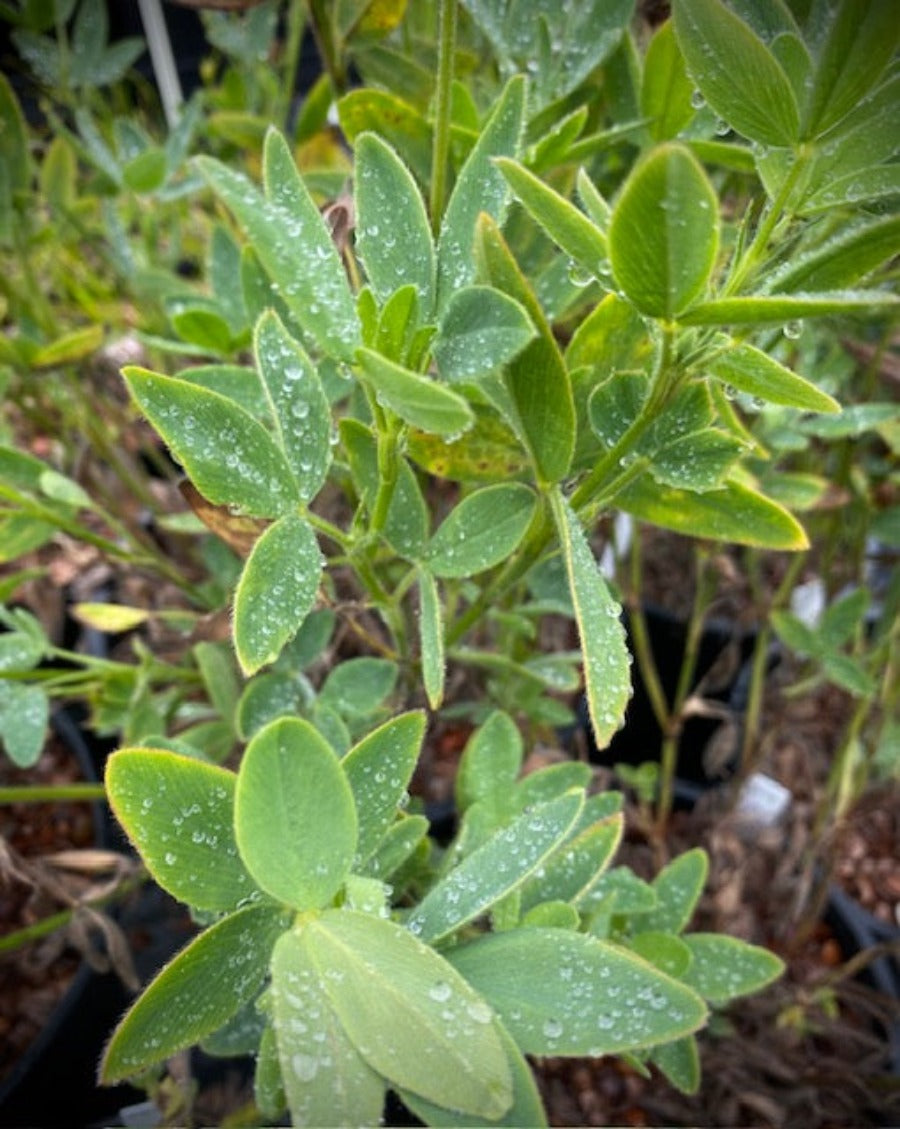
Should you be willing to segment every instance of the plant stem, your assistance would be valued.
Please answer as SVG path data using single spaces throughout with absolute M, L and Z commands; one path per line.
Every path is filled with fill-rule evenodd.
M 75 783 L 67 785 L 45 786 L 10 786 L 0 787 L 0 804 L 73 802 L 89 802 L 106 800 L 106 791 L 104 785 L 99 783 Z
M 430 216 L 433 233 L 437 235 L 440 229 L 446 197 L 450 135 L 451 91 L 456 40 L 457 22 L 456 0 L 441 0 L 439 18 L 438 71 L 435 104 L 430 195 Z
M 283 60 L 282 87 L 275 117 L 280 121 L 283 131 L 287 134 L 300 61 L 303 33 L 305 25 L 304 10 L 300 3 L 294 2 L 287 5 L 287 27 Z
M 765 612 L 766 621 L 760 630 L 755 642 L 752 659 L 750 684 L 748 690 L 748 700 L 745 712 L 744 727 L 740 761 L 740 778 L 744 781 L 750 774 L 756 762 L 755 748 L 757 744 L 767 670 L 767 661 L 772 634 L 768 621 L 771 612 L 781 607 L 789 597 L 806 559 L 806 554 L 800 553 L 793 557 L 784 577 Z
M 785 217 L 787 204 L 802 174 L 808 165 L 810 157 L 804 149 L 796 154 L 792 166 L 762 219 L 752 241 L 729 277 L 723 291 L 723 296 L 729 296 L 738 292 L 747 277 L 756 267 L 764 255 L 770 239 L 779 222 Z
M 310 22 L 322 62 L 332 81 L 335 95 L 343 93 L 346 82 L 346 76 L 339 52 L 335 43 L 331 15 L 332 6 L 324 0 L 307 0 Z

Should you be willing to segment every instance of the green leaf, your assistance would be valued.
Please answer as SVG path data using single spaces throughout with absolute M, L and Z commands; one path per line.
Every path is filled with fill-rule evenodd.
M 218 911 L 234 909 L 255 891 L 254 883 L 240 859 L 233 826 L 233 813 L 236 778 L 233 772 L 169 752 L 146 749 L 123 749 L 112 754 L 107 763 L 105 779 L 108 797 L 115 815 L 138 850 L 156 882 L 175 897 L 197 908 Z
M 405 368 L 366 348 L 357 350 L 357 361 L 365 378 L 372 386 L 380 402 L 393 411 L 402 419 L 425 432 L 442 435 L 454 435 L 466 430 L 473 422 L 473 413 L 465 399 L 459 394 L 429 378 Z
M 569 377 L 551 328 L 532 288 L 495 224 L 484 214 L 478 221 L 478 253 L 489 281 L 522 305 L 539 334 L 506 368 L 503 380 L 516 418 L 509 421 L 523 436 L 540 478 L 547 482 L 560 481 L 569 469 L 574 448 L 576 420 Z
M 500 291 L 485 286 L 468 286 L 454 292 L 447 305 L 433 347 L 433 351 L 441 377 L 451 383 L 471 381 L 492 372 L 515 358 L 535 337 L 534 327 L 524 308 L 516 301 Z
M 866 588 L 858 588 L 830 604 L 824 612 L 819 627 L 823 642 L 828 649 L 836 649 L 850 642 L 861 627 L 872 597 Z
M 521 734 L 510 715 L 496 710 L 475 732 L 469 740 L 461 756 L 455 782 L 456 801 L 462 812 L 478 801 L 498 813 L 508 810 L 513 789 L 521 768 L 524 752 Z
M 424 733 L 425 717 L 421 710 L 400 715 L 371 732 L 345 755 L 341 763 L 353 796 L 358 819 L 358 836 L 355 865 L 364 864 L 378 847 L 397 814 L 416 764 Z
M 171 449 L 201 493 L 212 503 L 236 506 L 256 516 L 275 517 L 290 510 L 299 500 L 298 489 L 288 463 L 263 426 L 232 401 L 221 395 L 190 383 L 135 367 L 125 367 L 123 374 L 130 391 L 144 413 Z
M 780 640 L 788 647 L 799 654 L 803 654 L 811 656 L 821 656 L 824 650 L 824 642 L 818 632 L 809 627 L 797 617 L 787 611 L 776 609 L 770 613 L 770 623 Z
M 237 780 L 234 820 L 236 838 L 242 859 L 259 886 L 276 899 L 298 909 L 313 909 L 326 905 L 346 878 L 356 851 L 357 819 L 350 785 L 329 745 L 308 722 L 293 717 L 274 721 L 254 736 L 243 755 Z
M 839 654 L 826 654 L 823 659 L 823 670 L 829 680 L 844 688 L 855 696 L 865 698 L 873 697 L 877 690 L 877 684 L 864 668 L 860 662 L 849 655 Z
M 235 722 L 239 736 L 246 741 L 269 722 L 281 717 L 299 714 L 311 703 L 313 692 L 306 679 L 275 671 L 271 671 L 256 676 L 249 681 L 237 699 Z
M 808 547 L 808 540 L 802 527 L 790 513 L 778 504 L 751 489 L 736 482 L 726 482 L 722 487 L 700 494 L 654 483 L 649 476 L 643 476 L 630 484 L 616 496 L 617 506 L 647 522 L 691 536 L 780 550 L 799 550 Z
M 385 1082 L 365 1061 L 348 1035 L 329 998 L 309 930 L 302 925 L 282 934 L 276 943 L 272 957 L 271 1009 L 285 1094 L 294 1125 L 361 1125 L 378 1124 L 383 1113 Z
M 616 282 L 641 312 L 669 320 L 689 306 L 706 288 L 719 248 L 718 199 L 701 166 L 688 149 L 670 142 L 654 149 L 631 173 L 614 208 L 609 230 L 609 255 Z
M 492 836 L 431 888 L 407 920 L 407 928 L 423 940 L 434 942 L 472 920 L 519 886 L 536 870 L 571 828 L 584 802 L 583 792 L 568 792 L 544 804 L 538 804 Z
M 339 100 L 337 106 L 341 129 L 352 144 L 357 137 L 369 130 L 378 135 L 392 146 L 411 169 L 421 184 L 428 184 L 431 172 L 432 130 L 425 118 L 411 104 L 395 94 L 382 90 L 365 88 L 351 91 Z
M 203 679 L 203 685 L 215 710 L 233 727 L 233 718 L 240 694 L 240 688 L 232 654 L 227 644 L 202 641 L 192 647 L 194 657 Z
M 164 183 L 167 175 L 167 159 L 165 151 L 161 147 L 151 146 L 122 165 L 122 175 L 125 186 L 137 193 L 144 194 L 156 192 Z
M 389 827 L 377 849 L 362 868 L 364 874 L 388 881 L 395 872 L 406 863 L 426 837 L 429 830 L 429 820 L 424 816 L 415 815 L 401 817 Z
M 392 1084 L 409 1090 L 435 1104 L 493 1121 L 505 1114 L 513 1099 L 512 1081 L 506 1053 L 489 1006 L 442 957 L 393 922 L 349 910 L 332 910 L 306 925 L 308 952 L 318 968 L 331 1003 L 351 1041 L 368 1064 Z
M 5 74 L 0 73 L 0 162 L 7 171 L 10 194 L 27 190 L 31 181 L 32 171 L 29 153 L 27 130 L 21 108 L 11 85 Z
M 536 504 L 534 493 L 524 485 L 512 483 L 485 487 L 465 497 L 449 514 L 430 541 L 426 553 L 427 564 L 432 573 L 440 577 L 465 577 L 481 572 L 506 560 L 517 548 L 532 520 Z
M 828 412 L 840 412 L 840 406 L 832 397 L 820 391 L 814 384 L 782 365 L 760 350 L 748 344 L 731 342 L 708 366 L 710 372 L 727 385 L 770 402 L 809 411 Z
M 559 493 L 552 496 L 555 521 L 563 551 L 579 634 L 584 664 L 585 687 L 593 732 L 598 749 L 605 747 L 624 720 L 625 709 L 631 693 L 629 658 L 619 605 L 612 597 L 598 567 L 576 516 Z
M 173 329 L 179 338 L 191 345 L 201 348 L 206 354 L 219 355 L 227 354 L 232 351 L 233 336 L 227 320 L 214 310 L 196 307 L 197 308 L 183 309 L 171 314 L 170 319 Z
M 257 322 L 254 333 L 254 352 L 275 423 L 275 437 L 293 471 L 301 501 L 308 502 L 314 498 L 324 483 L 331 460 L 331 413 L 318 373 L 303 348 L 286 329 L 274 311 L 268 310 Z
M 416 571 L 419 595 L 419 632 L 422 672 L 422 679 L 429 706 L 432 710 L 439 710 L 443 700 L 446 663 L 444 643 L 442 609 L 438 587 L 433 574 L 429 569 L 421 567 Z
M 260 420 L 265 420 L 269 407 L 257 372 L 250 367 L 228 364 L 209 364 L 192 366 L 179 372 L 178 379 L 201 386 L 222 395 L 236 403 L 251 415 Z
M 302 181 L 284 138 L 271 129 L 266 138 L 264 158 L 266 197 L 245 177 L 207 155 L 195 159 L 206 180 L 240 223 L 264 267 L 297 323 L 316 340 L 326 355 L 350 362 L 360 335 L 354 303 L 344 269 L 326 224 Z
M 893 256 L 900 241 L 900 215 L 888 215 L 848 226 L 832 238 L 804 253 L 793 255 L 787 264 L 770 278 L 774 289 L 781 291 L 797 289 L 819 291 L 852 285 Z
M 415 560 L 421 555 L 428 535 L 429 512 L 415 475 L 404 458 L 399 465 L 397 479 L 384 528 L 384 535 L 391 546 L 402 556 Z M 371 431 L 358 421 L 346 418 L 340 421 L 340 433 L 355 483 L 370 512 L 376 498 L 379 482 L 377 443 Z
M 828 10 L 828 29 L 826 38 L 820 48 L 812 82 L 804 112 L 803 131 L 806 138 L 821 136 L 854 109 L 877 82 L 890 61 L 900 41 L 900 26 L 895 5 L 889 0 L 842 0 L 836 11 Z
M 734 938 L 716 934 L 692 933 L 681 938 L 690 950 L 692 958 L 691 964 L 683 975 L 683 980 L 711 1003 L 724 1004 L 737 997 L 759 991 L 779 977 L 784 969 L 784 962 L 768 949 L 755 946 Z
M 569 8 L 553 0 L 527 0 L 523 3 L 506 3 L 501 0 L 465 0 L 464 5 L 490 41 L 501 63 L 501 71 L 527 71 L 534 74 L 532 98 L 538 108 L 567 95 L 583 82 L 618 46 L 633 12 L 633 0 L 583 0 Z
M 250 906 L 229 915 L 199 935 L 158 974 L 117 1026 L 103 1057 L 99 1075 L 104 1084 L 112 1084 L 143 1071 L 218 1029 L 260 990 L 267 972 L 270 952 L 287 922 L 282 910 L 271 906 Z
M 320 690 L 319 701 L 332 707 L 348 718 L 368 716 L 376 710 L 393 690 L 397 679 L 398 671 L 397 664 L 389 660 L 365 656 L 344 660 L 332 668 Z
M 652 931 L 640 932 L 629 941 L 629 945 L 632 950 L 655 967 L 677 979 L 682 979 L 692 960 L 691 952 L 684 940 L 669 933 Z
M 776 58 L 749 26 L 720 0 L 680 0 L 674 6 L 674 28 L 688 70 L 709 105 L 738 132 L 764 145 L 791 146 L 799 139 L 800 119 L 796 100 L 789 78 Z
M 557 849 L 544 863 L 539 874 L 528 882 L 522 892 L 521 910 L 525 912 L 540 903 L 555 900 L 564 901 L 580 907 L 613 858 L 621 840 L 624 824 L 623 817 L 619 815 L 588 827 Z
M 654 1048 L 650 1059 L 673 1085 L 683 1093 L 690 1095 L 697 1093 L 701 1079 L 701 1071 L 699 1055 L 696 1039 L 692 1036 L 688 1036 Z
M 658 873 L 652 884 L 658 903 L 654 910 L 636 919 L 635 926 L 641 933 L 652 932 L 681 933 L 690 921 L 705 884 L 708 873 L 708 858 L 703 850 L 694 848 L 678 856 Z
M 448 959 L 494 1008 L 523 1053 L 543 1055 L 600 1055 L 644 1048 L 697 1031 L 706 1019 L 706 1008 L 697 993 L 660 972 L 627 950 L 584 934 L 556 929 L 520 928 L 513 931 L 489 935 L 450 951 Z M 572 991 L 575 981 L 580 991 Z
M 682 325 L 752 325 L 782 323 L 798 318 L 859 312 L 870 313 L 875 309 L 894 306 L 900 301 L 900 297 L 878 290 L 847 290 L 820 294 L 766 295 L 715 299 L 697 304 L 678 317 Z
M 684 59 L 679 48 L 671 21 L 666 21 L 657 29 L 648 45 L 644 61 L 640 101 L 641 116 L 652 120 L 649 128 L 653 141 L 660 142 L 674 138 L 696 113 L 691 101 L 693 85 L 687 73 Z
M 507 207 L 509 194 L 505 179 L 493 163 L 492 158 L 503 156 L 515 157 L 519 146 L 524 122 L 526 84 L 523 76 L 517 75 L 508 82 L 460 172 L 442 220 L 438 249 L 438 311 L 443 312 L 453 293 L 474 280 L 475 270 L 473 251 L 478 215 L 485 213 L 501 223 Z
M 513 1095 L 512 1105 L 503 1116 L 490 1122 L 491 1126 L 505 1126 L 515 1129 L 547 1126 L 546 1116 L 532 1069 L 507 1031 L 499 1022 L 495 1020 L 495 1025 L 506 1053 L 512 1079 Z M 452 1129 L 484 1129 L 484 1119 L 441 1108 L 401 1088 L 399 1095 L 405 1106 L 420 1120 L 428 1126 Z
M 233 632 L 236 654 L 244 674 L 250 675 L 277 658 L 286 642 L 295 635 L 315 600 L 323 565 L 315 533 L 305 519 L 296 514 L 287 514 L 276 521 L 260 536 L 245 563 L 235 592 Z
M 10 759 L 21 769 L 31 768 L 38 760 L 43 749 L 49 721 L 49 701 L 45 692 L 39 687 L 0 679 L 0 738 Z
M 900 169 L 895 162 L 858 170 L 839 178 L 825 179 L 823 185 L 803 200 L 802 210 L 805 215 L 813 215 L 838 208 L 893 198 L 900 193 Z
M 381 303 L 406 283 L 415 285 L 424 319 L 430 319 L 434 304 L 436 263 L 434 244 L 422 196 L 410 172 L 390 146 L 374 133 L 363 133 L 355 142 L 355 161 L 356 248 L 364 264 L 367 276 Z
M 654 455 L 649 468 L 655 479 L 662 483 L 694 492 L 704 492 L 721 486 L 725 478 L 746 447 L 740 440 L 720 429 L 710 428 L 688 434 L 665 446 Z
M 514 193 L 528 211 L 560 248 L 592 278 L 601 275 L 606 264 L 607 248 L 605 235 L 588 217 L 564 197 L 546 185 L 518 162 L 505 158 L 498 158 L 494 162 L 504 175 Z

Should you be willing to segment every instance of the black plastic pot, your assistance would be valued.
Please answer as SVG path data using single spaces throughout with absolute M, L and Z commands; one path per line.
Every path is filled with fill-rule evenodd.
M 847 958 L 865 951 L 876 945 L 900 941 L 900 928 L 894 928 L 872 915 L 838 885 L 831 885 L 824 918 Z M 882 955 L 869 962 L 857 976 L 862 983 L 895 1003 L 900 1014 L 900 962 L 897 957 Z M 900 1078 L 900 1018 L 896 1018 L 884 1031 L 887 1044 L 888 1068 L 893 1075 Z
M 73 981 L 39 1035 L 0 1086 L 0 1126 L 42 1126 L 83 1125 L 114 1112 L 140 1095 L 129 1086 L 99 1091 L 96 1082 L 97 1062 L 110 1029 L 127 1003 L 127 993 L 113 973 L 98 975 L 83 961 Z M 97 780 L 92 753 L 71 714 L 59 709 L 52 717 L 53 730 L 77 759 L 85 780 Z M 97 847 L 111 847 L 111 825 L 102 803 L 93 805 Z

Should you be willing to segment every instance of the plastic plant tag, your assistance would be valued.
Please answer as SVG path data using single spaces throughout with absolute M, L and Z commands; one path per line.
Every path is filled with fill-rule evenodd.
M 349 1037 L 332 1005 L 323 982 L 323 972 L 316 960 L 308 929 L 300 925 L 280 936 L 276 943 L 271 962 L 271 1009 L 275 1027 L 282 1082 L 293 1125 L 377 1125 L 384 1111 L 385 1081 L 368 1065 Z
M 598 1055 L 645 1048 L 694 1032 L 706 1021 L 707 1009 L 698 994 L 628 951 L 585 934 L 556 929 L 524 928 L 486 936 L 449 952 L 448 960 L 489 1002 L 524 1053 L 543 1055 Z M 580 990 L 576 995 L 571 988 L 576 976 Z
M 367 1063 L 391 1084 L 407 1089 L 438 1106 L 494 1121 L 512 1105 L 513 1089 L 508 1059 L 492 1010 L 443 957 L 391 921 L 349 910 L 330 910 L 305 925 L 308 952 L 318 970 L 332 1006 L 354 1046 Z
M 620 616 L 621 608 L 611 595 L 588 545 L 577 518 L 560 494 L 552 496 L 556 523 L 563 551 L 582 649 L 586 693 L 595 742 L 602 750 L 622 723 L 631 692 L 630 661 Z
M 300 499 L 297 485 L 285 456 L 262 425 L 232 400 L 200 386 L 135 367 L 122 370 L 128 387 L 140 407 L 182 464 L 199 491 L 211 502 L 236 507 L 247 513 L 262 517 L 276 517 L 294 507 Z
M 275 898 L 299 910 L 322 907 L 334 896 L 349 872 L 356 851 L 357 820 L 352 791 L 335 753 L 309 722 L 295 718 L 284 718 L 269 724 L 254 736 L 244 753 L 237 780 L 234 818 L 235 834 L 242 859 L 260 887 Z
M 503 562 L 519 545 L 533 517 L 536 504 L 534 493 L 528 487 L 518 484 L 502 484 L 483 488 L 469 495 L 452 510 L 430 541 L 425 554 L 429 570 L 438 577 L 464 577 L 476 574 Z
M 259 538 L 245 564 L 235 593 L 233 634 L 236 654 L 244 674 L 250 675 L 277 658 L 283 647 L 297 632 L 315 600 L 323 567 L 323 561 L 315 534 L 305 519 L 296 514 L 287 514 L 271 525 Z
M 105 778 L 107 792 L 114 813 L 139 851 L 156 882 L 175 897 L 199 909 L 218 911 L 234 909 L 257 889 L 239 856 L 233 826 L 233 814 L 236 774 L 194 759 L 162 751 L 142 749 L 122 749 L 109 756 Z
M 358 819 L 357 863 L 364 863 L 379 845 L 395 818 L 416 764 L 424 732 L 425 717 L 421 710 L 400 715 L 371 732 L 343 757 L 341 764 L 354 798 Z
M 99 1077 L 107 1085 L 143 1071 L 218 1029 L 259 992 L 268 970 L 270 952 L 286 923 L 286 916 L 278 906 L 250 906 L 231 914 L 201 933 L 158 974 L 119 1023 L 105 1052 Z
M 406 925 L 411 932 L 425 941 L 434 942 L 466 924 L 523 883 L 541 864 L 567 834 L 579 813 L 584 801 L 583 793 L 572 791 L 546 803 L 536 805 L 493 835 L 432 887 L 408 918 Z

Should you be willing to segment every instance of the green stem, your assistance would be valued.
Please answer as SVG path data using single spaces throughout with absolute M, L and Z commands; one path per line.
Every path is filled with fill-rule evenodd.
M 335 95 L 343 93 L 346 83 L 346 76 L 338 48 L 335 42 L 331 14 L 332 5 L 323 0 L 307 0 L 311 27 L 322 62 L 332 81 Z
M 657 827 L 663 833 L 671 814 L 674 795 L 674 779 L 676 774 L 678 749 L 684 721 L 685 706 L 694 683 L 704 622 L 714 588 L 707 565 L 707 552 L 698 546 L 695 551 L 697 562 L 697 578 L 676 691 L 672 705 L 668 730 L 665 734 L 662 749 L 661 787 L 657 815 Z
M 640 413 L 610 450 L 600 458 L 572 495 L 571 504 L 576 513 L 592 501 L 599 492 L 608 487 L 611 473 L 615 473 L 632 454 L 639 441 L 648 428 L 658 419 L 660 412 L 676 387 L 677 374 L 672 365 L 674 350 L 674 327 L 665 326 L 652 379 L 651 391 Z
M 0 787 L 0 804 L 73 802 L 89 802 L 106 800 L 106 791 L 104 785 L 99 783 L 75 783 L 67 785 L 47 786 L 8 786 Z
M 287 132 L 300 61 L 303 34 L 305 23 L 303 6 L 299 2 L 288 3 L 287 14 L 287 28 L 285 42 L 281 91 L 275 115 L 281 123 L 283 131 Z
M 804 150 L 797 154 L 791 168 L 761 221 L 753 239 L 734 269 L 723 290 L 723 296 L 729 296 L 737 293 L 750 273 L 755 269 L 765 253 L 772 235 L 779 222 L 786 216 L 786 208 L 792 194 L 802 174 L 809 163 L 810 157 Z
M 758 758 L 756 753 L 767 672 L 767 661 L 772 632 L 767 621 L 757 635 L 752 658 L 750 683 L 744 721 L 744 729 L 741 752 L 740 775 L 742 781 L 750 775 Z M 786 602 L 805 563 L 806 555 L 801 552 L 793 558 L 781 583 L 776 591 L 766 612 L 766 619 Z
M 439 50 L 433 139 L 430 197 L 430 213 L 432 229 L 436 236 L 439 232 L 444 209 L 447 187 L 449 147 L 450 143 L 451 92 L 456 41 L 457 21 L 456 0 L 441 0 L 439 18 Z

